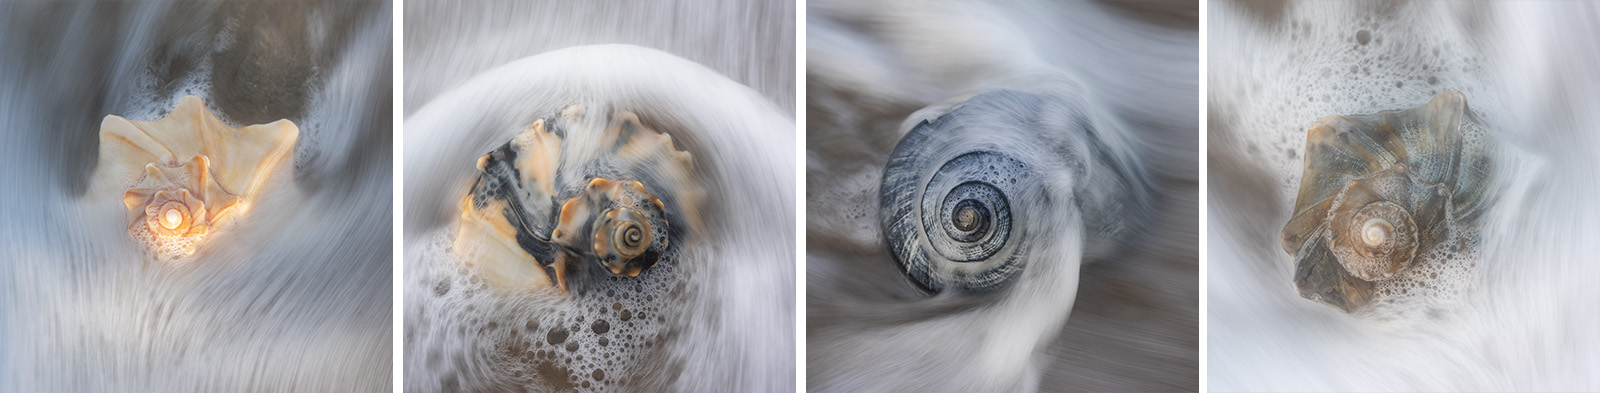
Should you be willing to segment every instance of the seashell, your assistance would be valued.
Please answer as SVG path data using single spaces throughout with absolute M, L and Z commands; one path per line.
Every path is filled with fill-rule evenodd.
M 132 121 L 116 116 L 107 116 L 101 124 L 99 160 L 90 187 L 92 194 L 122 193 L 131 236 L 145 244 L 159 259 L 167 260 L 192 255 L 208 234 L 235 218 L 245 216 L 253 200 L 271 175 L 291 152 L 298 135 L 298 128 L 288 120 L 236 128 L 228 126 L 206 109 L 201 98 L 186 95 L 169 115 L 155 121 Z
M 651 195 L 639 181 L 620 182 L 594 177 L 580 194 L 572 197 L 562 204 L 556 227 L 551 234 L 551 240 L 565 250 L 578 251 L 591 251 L 596 260 L 612 274 L 636 277 L 646 268 L 654 265 L 670 242 L 666 237 L 665 207 L 659 199 Z
M 636 277 L 669 255 L 682 237 L 699 229 L 698 208 L 703 192 L 692 184 L 692 156 L 676 148 L 670 136 L 642 126 L 637 116 L 625 110 L 600 119 L 573 106 L 535 122 L 512 140 L 478 159 L 478 175 L 461 202 L 461 223 L 454 244 L 455 254 L 489 284 L 504 288 L 531 289 L 553 286 L 567 292 L 572 284 L 608 276 Z
M 1047 218 L 1064 209 L 1075 209 L 1093 239 L 1116 238 L 1142 199 L 1134 190 L 1135 170 L 1118 151 L 1097 135 L 1082 102 L 1009 90 L 998 90 L 977 95 L 934 118 L 917 123 L 897 144 L 884 170 L 880 193 L 880 217 L 886 244 L 904 272 L 922 288 L 935 293 L 951 290 L 983 292 L 999 289 L 1015 279 L 1029 264 L 1028 242 L 1056 242 Z M 1063 189 L 1053 185 L 1062 179 L 1070 179 L 1070 187 Z
M 1419 108 L 1355 116 L 1332 116 L 1319 120 L 1308 130 L 1305 165 L 1292 217 L 1282 230 L 1282 248 L 1296 259 L 1295 285 L 1300 295 L 1352 313 L 1374 300 L 1374 282 L 1388 280 L 1418 264 L 1421 255 L 1453 235 L 1475 228 L 1488 199 L 1486 189 L 1491 163 L 1478 135 L 1483 133 L 1482 123 L 1469 109 L 1461 92 L 1446 89 Z

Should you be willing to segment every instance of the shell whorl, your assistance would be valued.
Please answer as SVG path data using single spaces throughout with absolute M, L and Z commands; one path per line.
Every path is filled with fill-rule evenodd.
M 1388 280 L 1396 273 L 1413 265 L 1417 249 L 1417 227 L 1410 213 L 1398 204 L 1387 201 L 1377 201 L 1360 207 L 1352 214 L 1331 218 L 1332 231 L 1327 232 L 1335 255 L 1345 269 L 1361 279 L 1369 281 Z
M 975 150 L 960 154 L 946 161 L 924 182 L 905 184 L 911 177 L 898 177 L 884 184 L 881 197 L 886 208 L 885 227 L 891 250 L 909 276 L 925 288 L 937 292 L 950 288 L 978 291 L 996 288 L 1013 277 L 1024 266 L 1025 252 L 1017 245 L 1024 232 L 1019 219 L 1014 216 L 1009 195 L 1019 195 L 1018 179 L 1027 184 L 1031 174 L 1027 165 L 1005 154 L 987 150 Z M 891 164 L 885 171 L 922 170 Z
M 1059 98 L 1007 90 L 981 93 L 935 117 L 915 124 L 896 146 L 885 168 L 879 195 L 881 225 L 888 248 L 904 272 L 921 287 L 932 292 L 956 291 L 983 292 L 999 289 L 1017 278 L 1029 262 L 1029 241 L 1047 241 L 1054 235 L 1047 219 L 1033 219 L 1040 214 L 1056 216 L 1065 209 L 1096 210 L 1093 214 L 1078 214 L 1087 223 L 1099 224 L 1122 219 L 1112 219 L 1131 205 L 1127 168 L 1102 162 L 1106 147 L 1097 140 L 1083 112 Z M 1095 236 L 1110 236 L 1121 225 L 1091 225 Z M 1052 187 L 1049 183 L 1072 178 L 1070 187 Z

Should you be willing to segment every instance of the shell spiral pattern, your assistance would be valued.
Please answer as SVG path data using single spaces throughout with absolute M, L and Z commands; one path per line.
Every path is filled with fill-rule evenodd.
M 1446 240 L 1474 229 L 1489 197 L 1486 188 L 1491 167 L 1482 124 L 1468 108 L 1462 93 L 1447 89 L 1419 108 L 1358 116 L 1332 116 L 1318 121 L 1308 132 L 1305 165 L 1292 218 L 1282 230 L 1282 247 L 1296 262 L 1295 284 L 1301 296 L 1350 312 L 1358 311 L 1376 299 L 1376 283 L 1387 281 L 1419 264 L 1425 253 Z
M 1114 236 L 1119 225 L 1103 225 L 1123 218 L 1109 218 L 1128 208 L 1132 198 L 1116 198 L 1112 195 L 1131 196 L 1131 168 L 1120 164 L 1112 150 L 1094 136 L 1093 123 L 1067 99 L 1006 90 L 981 93 L 936 118 L 916 124 L 898 144 L 885 168 L 879 195 L 881 223 L 887 245 L 904 272 L 921 287 L 934 293 L 948 291 L 985 292 L 1002 288 L 1027 266 L 1030 232 L 1045 229 L 1029 220 L 1047 209 L 1078 208 L 1097 236 Z M 1073 180 L 1071 195 L 1051 195 L 1059 190 L 1046 185 L 1061 171 Z M 1046 231 L 1036 235 L 1044 239 L 1051 235 Z

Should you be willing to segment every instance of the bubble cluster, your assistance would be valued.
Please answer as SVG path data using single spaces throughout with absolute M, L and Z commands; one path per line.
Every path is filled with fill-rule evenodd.
M 142 221 L 130 228 L 129 233 L 136 242 L 148 248 L 156 259 L 165 260 L 175 260 L 181 257 L 191 254 L 196 247 L 196 242 L 204 238 L 204 236 L 194 236 L 190 237 L 178 236 L 159 236 L 144 226 Z
M 1422 315 L 1429 310 L 1448 309 L 1454 307 L 1463 296 L 1479 279 L 1476 264 L 1478 253 L 1473 241 L 1477 234 L 1473 232 L 1454 236 L 1450 239 L 1435 246 L 1417 257 L 1417 264 L 1406 270 L 1399 272 L 1394 279 L 1375 283 L 1377 295 L 1367 314 L 1375 320 L 1403 320 Z
M 1229 60 L 1214 61 L 1210 78 L 1213 100 L 1239 115 L 1233 130 L 1251 144 L 1246 150 L 1252 162 L 1263 162 L 1277 178 L 1282 195 L 1292 197 L 1297 190 L 1307 128 L 1324 116 L 1373 113 L 1415 107 L 1445 89 L 1456 89 L 1466 94 L 1469 104 L 1491 125 L 1494 116 L 1481 110 L 1497 102 L 1483 82 L 1489 77 L 1478 52 L 1458 37 L 1444 34 L 1438 24 L 1451 23 L 1423 9 L 1403 9 L 1394 18 L 1353 14 L 1334 5 L 1306 4 L 1292 12 L 1284 24 L 1269 27 L 1280 31 L 1264 35 L 1282 38 L 1235 47 L 1230 40 L 1221 40 L 1210 56 Z
M 418 330 L 414 347 L 430 350 L 425 362 L 437 388 L 445 391 L 496 389 L 532 391 L 609 391 L 624 388 L 639 370 L 656 366 L 646 363 L 663 345 L 670 332 L 666 323 L 675 312 L 671 306 L 681 291 L 682 276 L 675 264 L 665 261 L 633 278 L 608 277 L 589 292 L 562 294 L 549 289 L 519 293 L 486 286 L 458 263 L 449 251 L 452 228 L 429 234 L 419 274 L 407 284 L 426 289 L 416 302 L 421 310 L 409 313 L 406 330 Z M 438 341 L 454 343 L 450 345 L 427 344 Z

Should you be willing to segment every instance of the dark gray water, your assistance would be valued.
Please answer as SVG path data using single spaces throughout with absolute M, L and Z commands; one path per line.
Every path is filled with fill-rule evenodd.
M 391 5 L 377 3 L 275 4 L 12 3 L 0 5 L 0 117 L 7 125 L 0 132 L 0 162 L 11 169 L 0 193 L 0 367 L 0 391 L 99 391 L 388 390 L 391 382 L 391 194 Z M 86 195 L 98 152 L 99 123 L 107 114 L 152 121 L 168 113 L 182 95 L 199 95 L 225 121 L 236 126 L 288 119 L 300 127 L 290 171 L 273 176 L 248 216 L 216 230 L 194 255 L 175 264 L 157 261 L 129 237 L 120 196 Z

